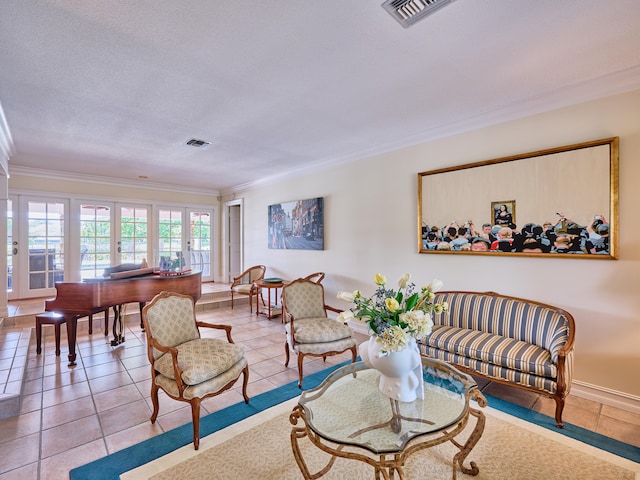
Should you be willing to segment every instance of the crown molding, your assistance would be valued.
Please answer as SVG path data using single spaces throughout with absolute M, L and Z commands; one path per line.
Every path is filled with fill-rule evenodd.
M 9 175 L 8 168 L 8 162 L 10 157 L 14 154 L 15 150 L 12 138 L 1 103 L 0 106 L 0 168 L 6 177 Z
M 188 186 L 149 182 L 141 180 L 122 179 L 118 178 L 93 175 L 87 175 L 18 166 L 10 166 L 9 169 L 11 175 L 22 175 L 43 178 L 100 184 L 113 186 L 139 188 L 180 193 L 198 194 L 212 196 L 219 196 L 220 192 L 213 190 Z
M 337 158 L 329 159 L 298 169 L 238 185 L 223 192 L 227 194 L 236 193 L 254 188 L 271 184 L 283 179 L 298 175 L 306 174 L 355 161 L 444 138 L 559 109 L 635 90 L 640 89 L 640 65 L 613 73 L 556 89 L 543 95 L 504 105 L 490 111 L 478 112 L 449 123 L 440 125 L 414 133 L 397 141 L 376 146 Z

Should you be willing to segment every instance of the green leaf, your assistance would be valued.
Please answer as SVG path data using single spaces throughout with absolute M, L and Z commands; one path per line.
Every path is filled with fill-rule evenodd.
M 407 297 L 406 304 L 406 311 L 409 311 L 413 309 L 417 303 L 419 296 L 417 293 L 415 293 L 408 298 Z

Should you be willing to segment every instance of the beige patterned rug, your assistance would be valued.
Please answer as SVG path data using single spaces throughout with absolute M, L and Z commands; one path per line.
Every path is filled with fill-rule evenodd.
M 499 480 L 640 480 L 640 465 L 490 408 L 484 408 L 487 421 L 483 436 L 467 459 L 477 463 L 481 473 L 474 477 L 458 472 L 458 479 Z M 219 480 L 239 479 L 274 480 L 303 479 L 291 450 L 289 414 L 298 400 L 294 399 L 202 439 L 199 451 L 195 452 L 190 444 L 164 457 L 122 475 L 121 480 L 200 480 L 204 479 Z M 407 479 L 452 479 L 451 460 L 457 449 L 450 444 L 444 444 L 430 449 L 419 451 L 410 457 L 405 467 Z M 361 462 L 339 458 L 324 479 L 367 480 L 374 478 L 373 468 Z M 329 457 L 305 440 L 302 454 L 313 472 L 326 465 Z

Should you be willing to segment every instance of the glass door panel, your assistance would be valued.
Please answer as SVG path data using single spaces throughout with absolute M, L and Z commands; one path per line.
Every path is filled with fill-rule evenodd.
M 149 265 L 152 266 L 154 260 L 148 256 L 148 207 L 120 206 L 120 239 L 118 249 L 120 256 L 120 263 L 130 263 L 141 264 L 145 259 Z
M 212 276 L 211 271 L 211 267 L 212 221 L 212 211 L 198 210 L 198 211 L 189 211 L 190 223 L 189 252 L 190 268 L 195 271 L 202 271 L 202 281 L 210 281 Z
M 184 267 L 186 265 L 183 254 L 183 213 L 184 209 L 168 209 L 160 208 L 158 211 L 159 218 L 158 222 L 159 240 L 158 248 L 159 264 L 161 270 L 173 270 Z
M 27 237 L 28 251 L 27 255 L 28 275 L 28 285 L 27 289 L 31 292 L 55 288 L 55 282 L 64 280 L 64 231 L 65 203 L 41 201 L 28 201 L 27 222 Z
M 103 275 L 104 269 L 110 267 L 112 259 L 111 228 L 111 206 L 103 204 L 82 204 L 80 207 L 80 240 L 81 278 L 83 279 L 99 277 Z

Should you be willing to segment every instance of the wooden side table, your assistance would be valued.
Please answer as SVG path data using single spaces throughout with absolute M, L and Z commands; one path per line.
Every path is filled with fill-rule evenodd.
M 262 298 L 261 293 L 262 292 L 256 293 L 256 315 L 262 314 L 266 316 L 270 319 L 282 314 L 282 309 L 280 305 L 278 305 L 278 289 L 282 288 L 286 282 L 281 281 L 277 282 L 272 282 L 263 280 L 259 280 L 254 284 L 257 290 L 263 289 L 267 289 L 267 311 L 261 311 L 259 299 Z M 275 288 L 274 303 L 271 302 L 271 290 Z

